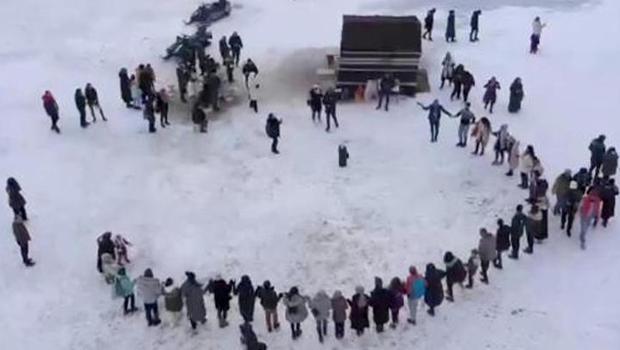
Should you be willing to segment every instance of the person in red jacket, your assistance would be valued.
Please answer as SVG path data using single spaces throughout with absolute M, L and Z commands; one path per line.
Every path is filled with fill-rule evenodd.
M 586 235 L 589 228 L 598 217 L 600 212 L 601 200 L 597 191 L 591 186 L 588 190 L 587 195 L 583 198 L 580 210 L 581 228 L 580 236 L 581 248 L 585 250 L 586 246 Z
M 54 132 L 60 133 L 60 129 L 58 128 L 57 123 L 59 119 L 59 109 L 57 104 L 53 96 L 50 91 L 46 90 L 42 98 L 43 102 L 43 106 L 46 112 L 50 118 L 52 123 L 51 128 Z

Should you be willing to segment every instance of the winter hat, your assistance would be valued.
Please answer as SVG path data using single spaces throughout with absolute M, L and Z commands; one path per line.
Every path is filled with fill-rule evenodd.
M 151 278 L 153 277 L 153 273 L 151 269 L 149 268 L 147 268 L 144 272 L 144 277 Z
M 472 255 L 475 256 L 479 254 L 479 253 L 478 249 L 472 249 L 471 252 Z
M 270 289 L 271 287 L 271 282 L 268 280 L 266 280 L 265 282 L 264 280 L 263 287 L 266 289 Z
M 172 286 L 174 282 L 172 278 L 168 277 L 170 278 L 167 278 L 164 285 L 167 287 L 168 287 Z
M 484 228 L 482 228 L 479 230 L 480 236 L 483 236 L 487 234 L 487 230 Z
M 340 290 L 336 290 L 333 295 L 334 300 L 335 299 L 338 298 L 342 298 L 342 296 L 343 296 L 341 291 Z
M 117 271 L 118 275 L 123 276 L 126 274 L 126 271 L 124 267 L 120 267 L 122 268 L 119 268 L 118 273 Z
M 417 271 L 416 267 L 412 265 L 409 268 L 409 273 L 413 275 L 417 275 L 418 274 Z
M 356 294 L 363 294 L 364 292 L 364 287 L 362 286 L 356 286 L 355 289 Z
M 578 186 L 577 182 L 573 180 L 573 181 L 570 182 L 569 188 L 574 190 L 578 188 Z
M 190 271 L 186 271 L 185 274 L 189 280 L 194 281 L 195 281 L 196 278 L 195 273 L 194 273 Z
M 572 171 L 569 169 L 565 169 L 564 173 L 562 174 L 569 176 L 573 175 L 572 174 Z
M 296 295 L 300 294 L 299 293 L 298 287 L 294 286 L 295 287 L 291 287 L 291 289 L 289 291 L 289 296 Z
M 444 255 L 443 261 L 447 264 L 448 263 L 454 259 L 454 254 L 449 251 L 447 251 Z
M 374 281 L 375 283 L 375 287 L 378 288 L 382 288 L 383 286 L 383 282 L 381 278 L 379 277 L 375 277 Z

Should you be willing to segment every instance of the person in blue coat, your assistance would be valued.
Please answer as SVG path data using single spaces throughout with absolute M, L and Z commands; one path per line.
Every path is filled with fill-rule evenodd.
M 426 106 L 418 102 L 418 105 L 424 110 L 429 111 L 428 117 L 430 125 L 431 137 L 431 142 L 437 142 L 439 130 L 441 114 L 443 113 L 449 116 L 453 115 L 445 109 L 439 102 L 436 98 L 430 105 Z
M 126 269 L 122 267 L 118 270 L 118 274 L 115 276 L 114 287 L 115 295 L 124 299 L 123 304 L 123 309 L 125 315 L 132 313 L 138 310 L 135 306 L 134 283 L 131 279 L 126 273 Z

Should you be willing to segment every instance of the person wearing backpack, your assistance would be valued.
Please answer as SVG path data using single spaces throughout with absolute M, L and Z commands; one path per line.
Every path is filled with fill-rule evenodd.
M 405 286 L 409 311 L 408 323 L 415 325 L 416 323 L 417 310 L 420 299 L 424 298 L 426 289 L 426 282 L 423 276 L 418 273 L 415 266 L 410 266 L 409 271 L 409 275 L 406 282 Z
M 447 292 L 446 301 L 454 302 L 453 289 L 454 284 L 461 284 L 465 279 L 467 274 L 465 269 L 461 260 L 454 256 L 452 252 L 449 251 L 445 253 L 443 260 L 446 266 L 446 276 Z

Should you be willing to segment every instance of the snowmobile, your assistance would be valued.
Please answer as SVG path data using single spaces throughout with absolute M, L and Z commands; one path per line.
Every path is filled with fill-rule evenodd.
M 211 44 L 212 34 L 206 30 L 206 26 L 202 25 L 197 29 L 196 33 L 190 36 L 187 35 L 177 36 L 176 41 L 166 49 L 166 55 L 162 58 L 165 60 L 176 57 L 183 61 L 190 61 L 194 56 L 195 50 L 203 50 Z
M 214 22 L 230 15 L 231 9 L 231 3 L 227 0 L 219 0 L 213 3 L 205 3 L 201 5 L 194 11 L 190 17 L 189 21 L 185 22 L 186 26 L 193 23 L 200 23 L 204 25 L 209 25 Z

